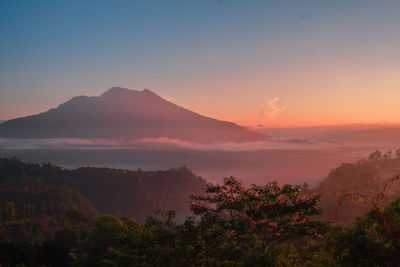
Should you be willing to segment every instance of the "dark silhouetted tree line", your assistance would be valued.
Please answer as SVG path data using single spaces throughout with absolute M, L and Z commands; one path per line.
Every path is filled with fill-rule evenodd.
M 222 184 L 207 184 L 184 167 L 163 172 L 137 172 L 109 169 L 86 168 L 70 171 L 49 164 L 43 165 L 27 164 L 14 159 L 2 159 L 0 163 L 1 217 L 0 234 L 0 265 L 5 266 L 399 266 L 400 236 L 400 200 L 395 200 L 385 206 L 369 206 L 369 211 L 348 225 L 340 225 L 317 220 L 323 211 L 319 206 L 321 195 L 308 188 L 274 183 L 246 187 L 235 177 L 226 178 Z M 160 209 L 140 223 L 128 216 L 98 215 L 100 199 L 88 194 L 92 189 L 109 198 L 107 186 L 114 196 L 122 186 L 127 187 L 126 191 L 146 198 L 142 200 L 146 209 L 155 208 L 157 203 L 168 200 L 168 195 L 158 199 L 156 195 L 168 190 L 183 194 L 172 199 L 184 202 L 192 214 L 184 219 L 176 218 L 177 213 L 173 210 Z M 377 169 L 371 162 L 383 160 L 360 161 L 354 165 L 345 164 L 332 171 L 328 180 L 331 185 L 338 181 L 331 177 L 345 176 L 350 186 L 361 186 L 356 177 L 370 174 L 373 178 Z M 174 175 L 189 191 L 196 187 L 190 183 L 205 185 L 205 190 L 195 193 L 189 198 L 184 198 L 184 191 L 177 191 L 177 183 L 172 183 Z M 122 190 L 122 198 L 118 200 L 108 199 L 111 203 L 101 209 L 111 209 L 120 203 L 133 200 L 141 201 L 141 197 L 131 198 Z M 129 203 L 138 208 L 141 203 Z M 114 175 L 116 183 L 110 184 Z

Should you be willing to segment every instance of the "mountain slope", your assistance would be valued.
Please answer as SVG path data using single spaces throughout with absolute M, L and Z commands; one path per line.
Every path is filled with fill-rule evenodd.
M 25 163 L 17 159 L 0 158 L 0 222 L 27 219 L 38 219 L 48 216 L 59 217 L 75 207 L 85 214 L 93 216 L 97 214 L 112 214 L 134 219 L 140 222 L 144 222 L 147 216 L 153 215 L 154 210 L 160 209 L 167 210 L 171 209 L 176 210 L 179 219 L 189 215 L 189 195 L 202 193 L 206 182 L 203 178 L 196 175 L 185 167 L 160 171 L 134 171 L 117 169 L 88 167 L 68 170 L 49 163 L 43 164 L 37 164 Z M 0 240 L 2 230 L 0 223 Z
M 113 87 L 98 97 L 77 96 L 55 108 L 39 114 L 7 121 L 0 125 L 0 137 L 15 138 L 124 138 L 128 139 L 155 138 L 163 137 L 207 143 L 218 142 L 241 142 L 259 140 L 264 139 L 264 135 L 252 132 L 231 122 L 221 121 L 203 116 L 178 106 L 165 100 L 147 89 L 140 91 L 126 89 L 118 87 Z
M 398 180 L 390 181 L 400 174 L 400 158 L 377 159 L 361 160 L 354 163 L 345 163 L 330 171 L 327 177 L 314 191 L 322 195 L 320 206 L 324 209 L 324 213 L 320 217 L 321 219 L 345 223 L 349 223 L 355 217 L 361 215 L 369 210 L 373 207 L 370 201 L 374 201 L 380 206 L 386 206 L 400 196 L 400 184 Z M 351 197 L 345 197 L 345 194 L 351 194 Z M 367 202 L 360 194 L 368 198 Z

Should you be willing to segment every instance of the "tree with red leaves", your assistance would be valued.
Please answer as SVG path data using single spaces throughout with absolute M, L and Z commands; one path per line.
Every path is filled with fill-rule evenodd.
M 318 215 L 320 211 L 317 206 L 320 196 L 315 194 L 311 195 L 300 195 L 300 186 L 285 185 L 281 186 L 275 182 L 261 186 L 255 185 L 245 188 L 242 183 L 234 177 L 225 178 L 222 185 L 216 185 L 210 184 L 206 186 L 206 195 L 193 195 L 192 198 L 191 208 L 194 213 L 199 216 L 203 224 L 217 224 L 231 236 L 232 241 L 237 247 L 241 247 L 251 241 L 256 245 L 255 249 L 262 251 L 266 251 L 287 240 L 300 235 L 312 237 L 318 239 L 323 237 L 319 231 L 320 222 L 310 220 L 310 216 Z

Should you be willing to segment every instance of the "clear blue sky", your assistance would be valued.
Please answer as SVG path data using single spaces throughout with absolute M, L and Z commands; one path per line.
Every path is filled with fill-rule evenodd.
M 317 1 L 227 0 L 93 1 L 29 1 L 1 0 L 0 8 L 0 120 L 44 111 L 61 103 L 76 95 L 97 95 L 115 85 L 136 89 L 148 88 L 176 103 L 210 116 L 244 123 L 262 120 L 266 123 L 299 124 L 355 122 L 392 121 L 400 116 L 399 102 L 400 98 L 400 1 Z M 279 119 L 271 115 L 275 111 L 279 112 Z M 361 101 L 354 101 L 354 97 L 361 97 Z

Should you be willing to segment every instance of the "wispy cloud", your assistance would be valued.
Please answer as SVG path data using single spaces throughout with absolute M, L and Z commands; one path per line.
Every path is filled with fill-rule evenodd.
M 263 123 L 271 123 L 276 122 L 277 119 L 280 113 L 286 109 L 286 107 L 279 104 L 278 102 L 280 101 L 279 97 L 275 97 L 274 99 L 270 100 L 267 101 L 268 105 L 268 109 L 267 110 L 263 110 L 260 115 L 260 121 Z

